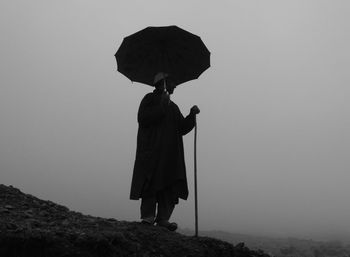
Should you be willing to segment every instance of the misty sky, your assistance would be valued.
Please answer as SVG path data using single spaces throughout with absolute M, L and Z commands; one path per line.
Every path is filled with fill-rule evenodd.
M 211 66 L 198 80 L 185 83 L 177 88 L 172 98 L 186 116 L 191 106 L 197 104 L 201 110 L 198 120 L 199 229 L 215 229 L 252 234 L 282 236 L 294 236 L 318 239 L 350 235 L 350 132 L 350 15 L 350 2 L 346 0 L 326 0 L 172 1 L 71 0 L 51 1 L 1 0 L 0 6 L 0 183 L 17 187 L 27 193 L 68 206 L 70 209 L 93 215 L 133 221 L 139 219 L 139 202 L 128 200 L 136 145 L 137 124 L 136 113 L 142 96 L 153 89 L 149 86 L 131 82 L 118 72 L 114 55 L 124 37 L 148 26 L 177 25 L 201 37 L 211 53 Z M 193 173 L 193 131 L 184 138 L 190 197 L 176 207 L 172 219 L 182 227 L 194 228 Z

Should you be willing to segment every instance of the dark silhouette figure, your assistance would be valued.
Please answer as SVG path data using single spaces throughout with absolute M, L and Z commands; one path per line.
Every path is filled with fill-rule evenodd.
M 155 90 L 144 97 L 141 102 L 138 112 L 138 121 L 139 125 L 137 139 L 137 148 L 130 195 L 130 199 L 137 200 L 141 198 L 141 217 L 142 223 L 152 225 L 155 223 L 159 226 L 165 227 L 172 231 L 177 230 L 177 224 L 168 222 L 171 216 L 175 206 L 179 202 L 179 198 L 186 200 L 188 196 L 188 189 L 182 136 L 191 131 L 195 125 L 195 117 L 200 111 L 196 105 L 192 107 L 188 116 L 184 117 L 181 113 L 178 106 L 174 102 L 170 100 L 170 94 L 172 94 L 176 86 L 172 79 L 167 74 L 160 72 L 155 76 L 154 81 Z

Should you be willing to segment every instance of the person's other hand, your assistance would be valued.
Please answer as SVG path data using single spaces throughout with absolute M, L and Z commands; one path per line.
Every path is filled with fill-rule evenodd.
M 196 115 L 200 113 L 200 110 L 197 105 L 195 105 L 190 109 L 190 113 L 194 115 Z

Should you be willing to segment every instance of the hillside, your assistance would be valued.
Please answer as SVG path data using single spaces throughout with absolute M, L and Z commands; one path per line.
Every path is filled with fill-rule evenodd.
M 246 246 L 253 250 L 260 249 L 272 256 L 279 257 L 350 257 L 350 245 L 339 241 L 317 241 L 309 239 L 287 238 L 282 238 L 262 236 L 257 236 L 226 232 L 222 231 L 201 231 L 201 235 L 208 237 L 214 238 L 228 242 L 232 244 L 236 244 L 244 241 Z M 179 230 L 180 233 L 187 235 L 192 235 L 194 231 L 188 230 Z
M 9 257 L 35 257 L 93 257 L 126 256 L 143 257 L 160 256 L 164 257 L 193 256 L 204 256 L 269 257 L 261 251 L 250 250 L 242 243 L 235 246 L 229 243 L 220 240 L 207 237 L 192 237 L 169 231 L 163 228 L 143 225 L 138 222 L 129 222 L 86 215 L 70 210 L 66 207 L 52 202 L 39 199 L 29 194 L 23 193 L 18 189 L 0 184 L 0 256 Z

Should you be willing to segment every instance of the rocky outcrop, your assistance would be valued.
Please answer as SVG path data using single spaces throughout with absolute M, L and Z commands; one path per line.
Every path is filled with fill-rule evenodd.
M 205 237 L 194 237 L 182 235 L 159 227 L 143 225 L 138 222 L 129 222 L 85 215 L 78 212 L 70 211 L 67 207 L 48 201 L 41 200 L 31 195 L 22 193 L 19 189 L 10 186 L 0 185 L 0 257 L 7 257 L 90 257 L 129 256 L 142 257 L 161 256 L 165 257 L 192 256 L 227 256 L 246 257 L 250 256 L 265 257 L 269 256 L 260 251 L 251 251 L 241 243 L 235 246 L 219 240 Z

